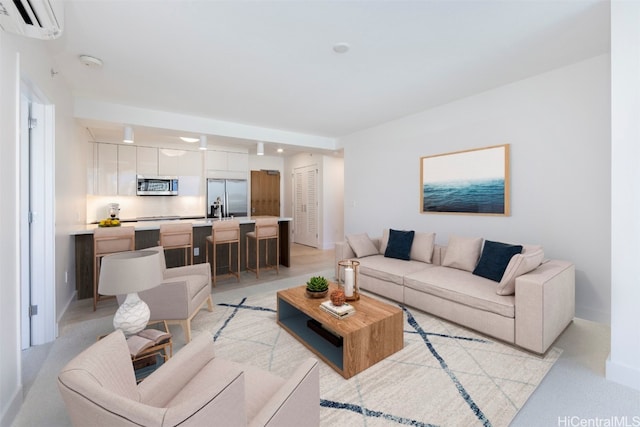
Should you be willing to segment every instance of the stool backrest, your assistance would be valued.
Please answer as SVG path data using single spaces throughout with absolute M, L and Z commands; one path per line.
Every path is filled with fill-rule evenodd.
M 269 238 L 274 238 L 278 237 L 279 226 L 277 217 L 269 217 L 267 218 L 256 218 L 255 223 L 255 229 L 256 237 L 260 239 Z
M 129 251 L 135 250 L 135 227 L 103 227 L 94 230 L 94 247 L 95 255 Z
M 235 241 L 239 242 L 240 238 L 240 225 L 239 220 L 232 220 L 214 221 L 212 225 L 212 238 L 215 243 L 219 243 Z
M 164 223 L 160 225 L 160 246 L 166 248 L 177 247 L 192 246 L 193 238 L 193 224 L 189 222 L 187 223 Z

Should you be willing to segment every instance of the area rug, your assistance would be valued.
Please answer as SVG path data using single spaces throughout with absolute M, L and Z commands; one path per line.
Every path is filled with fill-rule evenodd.
M 532 393 L 561 354 L 559 349 L 553 348 L 543 357 L 524 352 L 411 308 L 401 306 L 404 313 L 404 348 L 400 351 L 348 380 L 320 361 L 321 426 L 360 426 L 367 427 L 409 425 L 414 426 L 507 426 Z M 203 311 L 194 318 L 192 328 L 194 336 L 207 332 L 213 336 L 216 356 L 257 366 L 285 378 L 302 360 L 315 355 L 276 324 L 276 294 L 270 293 L 218 304 L 212 313 Z

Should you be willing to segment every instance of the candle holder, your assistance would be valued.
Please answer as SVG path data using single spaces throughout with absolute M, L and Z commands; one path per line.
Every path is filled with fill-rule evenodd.
M 338 262 L 338 286 L 345 291 L 345 297 L 346 301 L 355 301 L 360 299 L 360 296 L 358 282 L 358 269 L 360 264 L 359 261 L 351 260 L 342 260 Z

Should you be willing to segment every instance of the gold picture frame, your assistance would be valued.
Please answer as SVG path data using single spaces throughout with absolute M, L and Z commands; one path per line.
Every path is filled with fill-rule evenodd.
M 469 214 L 503 216 L 510 216 L 510 187 L 509 160 L 510 144 L 499 145 L 422 157 L 420 159 L 420 213 L 459 214 Z

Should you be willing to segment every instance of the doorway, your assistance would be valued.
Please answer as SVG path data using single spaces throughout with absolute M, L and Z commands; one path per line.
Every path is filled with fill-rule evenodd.
M 251 216 L 280 216 L 280 172 L 276 170 L 251 170 Z
M 20 107 L 20 271 L 21 293 L 21 349 L 55 340 L 57 333 L 57 326 L 55 314 L 55 254 L 54 231 L 55 218 L 54 203 L 55 180 L 54 167 L 54 106 L 44 103 L 30 86 L 24 83 L 21 88 Z
M 311 165 L 294 169 L 294 231 L 293 242 L 317 248 L 318 244 L 318 169 L 316 165 Z

